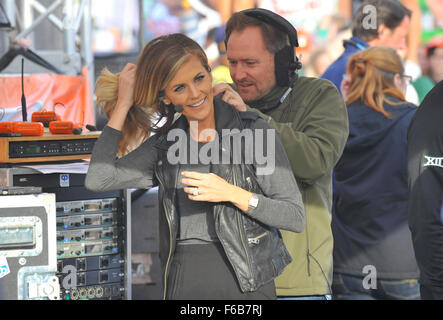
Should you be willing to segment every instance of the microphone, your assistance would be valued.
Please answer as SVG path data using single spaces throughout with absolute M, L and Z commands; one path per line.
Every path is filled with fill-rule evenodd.
M 22 58 L 21 80 L 22 92 L 21 102 L 22 106 L 22 121 L 12 122 L 0 122 L 0 132 L 2 135 L 13 136 L 21 135 L 24 136 L 43 136 L 44 132 L 44 128 L 42 123 L 38 122 L 31 123 L 27 122 L 27 111 L 26 100 L 24 92 L 24 59 Z
M 22 106 L 22 116 L 23 122 L 27 122 L 27 111 L 26 100 L 24 92 L 24 58 L 22 58 L 21 72 L 21 76 L 22 94 L 21 100 Z
M 174 105 L 174 107 L 175 111 L 179 113 L 183 112 L 184 109 L 182 105 Z
M 89 131 L 97 131 L 97 128 L 93 125 L 87 124 L 86 127 Z

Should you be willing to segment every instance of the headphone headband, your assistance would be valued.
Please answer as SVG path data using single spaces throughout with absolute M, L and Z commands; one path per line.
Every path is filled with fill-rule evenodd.
M 294 26 L 288 21 L 279 15 L 269 10 L 261 8 L 256 8 L 252 9 L 248 9 L 241 12 L 244 14 L 262 21 L 268 24 L 273 26 L 283 32 L 287 34 L 290 42 L 294 47 L 299 47 L 297 32 Z
M 287 86 L 291 87 L 298 76 L 297 74 L 297 70 L 302 68 L 302 64 L 298 59 L 294 48 L 299 46 L 297 32 L 294 26 L 284 18 L 274 12 L 261 8 L 242 10 L 240 13 L 264 22 L 265 23 L 274 27 L 288 36 L 290 45 L 286 45 L 274 54 L 275 70 L 275 75 L 277 84 L 283 87 Z

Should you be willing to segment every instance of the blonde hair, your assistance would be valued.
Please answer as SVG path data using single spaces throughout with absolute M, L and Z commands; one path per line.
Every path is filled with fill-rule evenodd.
M 391 105 L 399 105 L 405 101 L 405 97 L 402 91 L 395 86 L 393 79 L 396 74 L 402 75 L 404 72 L 404 67 L 401 59 L 394 49 L 387 47 L 370 47 L 353 55 L 349 61 L 348 66 L 347 73 L 350 77 L 350 87 L 346 99 L 346 104 L 348 105 L 358 100 L 362 100 L 364 104 L 390 118 L 391 116 L 383 107 L 384 102 Z M 388 96 L 403 100 L 399 103 L 389 100 Z
M 180 68 L 184 64 L 193 56 L 198 57 L 207 71 L 210 72 L 207 58 L 203 50 L 197 42 L 182 34 L 170 34 L 153 39 L 147 44 L 137 60 L 136 79 L 134 89 L 134 105 L 128 113 L 122 131 L 118 154 L 120 156 L 128 153 L 150 136 L 151 132 L 166 133 L 173 121 L 175 112 L 174 106 L 164 104 L 162 100 L 165 88 Z M 103 108 L 108 119 L 111 115 L 118 99 L 118 84 L 119 74 L 114 74 L 105 68 L 97 79 L 95 92 L 98 105 Z M 166 118 L 166 123 L 161 127 L 157 127 L 160 118 Z

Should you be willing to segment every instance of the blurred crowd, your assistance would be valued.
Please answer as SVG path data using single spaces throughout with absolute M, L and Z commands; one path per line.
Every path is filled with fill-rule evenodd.
M 330 64 L 342 54 L 344 49 L 343 40 L 351 38 L 351 25 L 352 17 L 361 1 L 353 0 L 248 0 L 146 0 L 143 7 L 145 18 L 145 41 L 165 33 L 182 32 L 194 39 L 205 48 L 215 73 L 215 82 L 230 81 L 225 55 L 223 25 L 233 12 L 255 7 L 265 8 L 282 15 L 296 27 L 299 39 L 297 54 L 303 64 L 302 75 L 320 77 Z M 403 59 L 406 67 L 406 73 L 410 75 L 416 91 L 415 95 L 408 95 L 409 100 L 418 105 L 436 82 L 443 80 L 443 0 L 399 0 L 412 11 L 407 38 L 407 47 L 399 52 Z

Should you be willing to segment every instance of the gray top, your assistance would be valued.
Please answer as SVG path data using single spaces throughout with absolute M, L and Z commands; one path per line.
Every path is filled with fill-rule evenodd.
M 209 202 L 193 201 L 188 198 L 188 194 L 184 192 L 184 184 L 183 186 L 179 180 L 177 187 L 177 195 L 178 213 L 180 218 L 179 223 L 179 233 L 176 240 L 181 244 L 191 244 L 204 243 L 218 241 L 215 229 L 215 222 L 212 210 L 213 203 Z M 191 164 L 188 161 L 187 164 L 180 164 L 180 176 L 182 171 L 194 171 L 202 173 L 210 173 L 210 164 Z M 198 142 L 198 148 L 199 152 L 206 143 Z M 208 142 L 210 145 L 212 142 Z
M 155 137 L 150 137 L 137 148 L 123 157 L 117 159 L 116 155 L 121 135 L 121 131 L 105 126 L 100 137 L 95 144 L 85 182 L 87 189 L 99 191 L 130 188 L 149 188 L 153 186 L 155 164 L 157 160 L 157 150 L 154 146 L 157 141 Z M 300 232 L 304 229 L 306 221 L 304 208 L 300 192 L 290 167 L 289 162 L 283 147 L 275 131 L 272 142 L 274 150 L 265 150 L 275 163 L 271 174 L 259 174 L 259 170 L 264 168 L 258 163 L 254 163 L 257 170 L 257 180 L 264 194 L 258 195 L 259 201 L 258 206 L 249 214 L 258 221 L 270 226 L 296 232 Z M 262 119 L 258 119 L 252 126 L 253 130 L 264 129 L 264 136 L 266 141 L 266 132 L 273 129 Z M 268 145 L 265 140 L 264 145 Z

